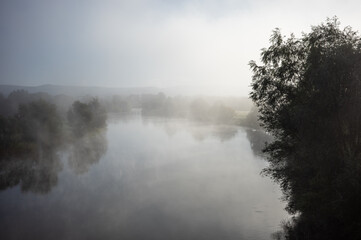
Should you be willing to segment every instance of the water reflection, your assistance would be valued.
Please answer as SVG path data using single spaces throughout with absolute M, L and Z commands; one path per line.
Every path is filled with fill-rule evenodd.
M 88 132 L 81 137 L 68 139 L 68 145 L 64 144 L 53 146 L 40 145 L 34 149 L 26 156 L 18 156 L 15 152 L 12 156 L 0 157 L 0 190 L 4 190 L 19 185 L 22 192 L 29 192 L 43 194 L 49 193 L 53 187 L 57 186 L 59 173 L 63 168 L 63 164 L 60 157 L 67 152 L 69 153 L 68 164 L 77 174 L 81 174 L 87 172 L 92 164 L 97 163 L 107 150 L 107 142 L 105 137 L 106 129 L 102 128 L 94 131 Z
M 54 163 L 63 163 L 63 170 L 49 163 L 48 170 L 57 180 L 51 182 L 52 191 L 45 195 L 31 194 L 24 194 L 15 187 L 0 192 L 0 235 L 2 239 L 141 239 L 180 239 L 205 239 L 209 240 L 228 239 L 269 239 L 271 233 L 279 229 L 278 224 L 286 215 L 279 199 L 280 195 L 277 185 L 258 175 L 266 163 L 253 153 L 245 130 L 240 127 L 203 125 L 181 120 L 149 119 L 145 124 L 144 119 L 135 117 L 131 120 L 116 122 L 113 118 L 108 121 L 108 130 L 95 132 L 70 142 L 70 148 L 55 153 Z M 11 186 L 20 185 L 22 180 L 15 180 Z M 10 173 L 0 179 L 11 180 Z
M 248 129 L 246 129 L 247 138 L 249 141 L 251 145 L 252 151 L 253 151 L 255 155 L 263 157 L 264 155 L 263 150 L 266 144 L 266 143 L 270 143 L 273 139 L 271 135 L 268 134 L 262 130 Z
M 221 142 L 232 140 L 236 135 L 240 128 L 234 125 L 214 124 L 207 124 L 194 122 L 182 119 L 173 119 L 157 117 L 152 117 L 142 116 L 142 122 L 145 126 L 149 125 L 153 125 L 158 127 L 162 129 L 166 132 L 169 137 L 173 137 L 178 133 L 184 131 L 190 132 L 193 139 L 200 142 L 210 138 L 215 138 Z M 264 149 L 265 145 L 273 140 L 271 135 L 260 129 L 244 128 L 245 133 L 246 131 L 246 136 L 250 143 L 253 152 L 256 156 L 264 157 L 262 150 Z M 137 116 L 133 114 L 133 120 L 137 118 Z M 127 119 L 129 122 L 130 117 L 127 115 Z
M 69 155 L 68 162 L 69 166 L 73 169 L 75 173 L 80 174 L 87 173 L 91 165 L 98 163 L 101 157 L 106 153 L 107 149 L 107 141 L 105 135 L 106 132 L 104 128 L 96 131 L 90 132 L 79 138 L 75 139 L 72 143 L 69 148 Z
M 1 167 L 0 178 L 0 189 L 2 190 L 19 185 L 20 185 L 22 192 L 29 192 L 44 194 L 49 192 L 53 187 L 57 185 L 58 179 L 58 173 L 63 169 L 59 157 L 55 148 L 40 148 L 30 156 L 20 158 L 15 156 L 7 159 L 2 159 L 0 162 Z
M 158 117 L 152 117 L 142 116 L 142 123 L 146 126 L 151 124 L 158 127 L 162 129 L 166 132 L 169 137 L 173 137 L 180 132 L 186 131 L 190 132 L 193 138 L 198 141 L 203 141 L 210 138 L 215 138 L 222 142 L 230 140 L 235 137 L 238 131 L 238 127 L 233 125 L 215 124 L 208 124 L 196 122 L 191 121 L 183 119 L 170 119 Z

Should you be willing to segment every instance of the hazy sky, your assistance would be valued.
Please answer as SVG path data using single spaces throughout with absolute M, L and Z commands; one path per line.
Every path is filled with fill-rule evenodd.
M 258 60 L 260 49 L 267 46 L 272 29 L 279 27 L 285 35 L 294 32 L 298 37 L 302 31 L 309 31 L 311 25 L 317 25 L 328 17 L 338 16 L 343 26 L 350 25 L 356 30 L 361 30 L 361 1 L 324 1 L 260 0 L 256 1 L 206 0 L 191 1 L 161 0 L 117 1 L 102 0 L 0 0 L 0 84 L 35 85 L 48 84 L 128 87 L 146 86 L 165 87 L 195 87 L 213 90 L 212 94 L 229 94 L 248 96 L 251 74 L 247 63 L 252 59 Z

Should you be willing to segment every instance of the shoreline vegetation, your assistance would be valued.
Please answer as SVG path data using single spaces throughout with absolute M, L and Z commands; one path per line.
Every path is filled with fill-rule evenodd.
M 30 93 L 21 89 L 11 92 L 6 98 L 0 93 L 0 160 L 15 156 L 19 157 L 38 152 L 39 149 L 52 148 L 60 148 L 72 139 L 81 137 L 89 132 L 106 127 L 107 114 L 111 113 L 123 116 L 131 113 L 132 109 L 139 109 L 141 117 L 157 117 L 185 119 L 201 123 L 220 125 L 227 125 L 242 126 L 252 130 L 263 132 L 257 120 L 257 110 L 249 99 L 221 97 L 169 97 L 163 93 L 153 94 L 131 95 L 123 96 L 119 95 L 97 98 L 88 95 L 81 97 L 74 97 L 63 95 L 52 96 L 46 93 Z
M 121 115 L 125 115 L 129 113 L 134 109 L 140 109 L 141 116 L 154 116 L 170 118 L 182 118 L 205 123 L 238 125 L 258 129 L 260 128 L 257 122 L 257 111 L 250 99 L 241 97 L 206 97 L 202 96 L 194 97 L 176 96 L 172 97 L 168 96 L 161 92 L 157 94 L 112 95 L 105 97 L 95 97 L 88 95 L 79 97 L 63 95 L 52 95 L 43 92 L 35 93 L 30 93 L 25 90 L 20 89 L 12 92 L 6 97 L 0 93 L 0 116 L 3 118 L 12 117 L 18 114 L 19 108 L 32 102 L 37 101 L 42 101 L 48 103 L 54 107 L 59 119 L 63 122 L 73 122 L 69 113 L 70 109 L 74 103 L 79 112 L 84 105 L 95 100 L 104 113 L 113 113 Z M 94 113 L 96 116 L 100 113 Z
M 361 239 L 361 190 L 361 136 L 361 94 L 361 36 L 349 27 L 341 29 L 339 20 L 335 17 L 312 28 L 309 33 L 303 33 L 299 39 L 292 34 L 287 38 L 276 28 L 270 38 L 270 46 L 261 50 L 261 63 L 249 62 L 253 73 L 251 97 L 259 109 L 259 118 L 266 130 L 274 136 L 274 140 L 264 149 L 269 165 L 263 172 L 280 185 L 287 205 L 286 210 L 294 217 L 283 223 L 283 231 L 274 234 L 273 238 L 290 240 L 307 239 L 321 240 L 326 239 Z
M 58 152 L 64 149 L 69 149 L 68 164 L 76 174 L 82 174 L 88 171 L 89 166 L 99 161 L 107 150 L 106 132 L 107 118 L 108 114 L 123 116 L 131 115 L 132 109 L 138 109 L 139 114 L 143 117 L 180 118 L 204 124 L 239 126 L 246 127 L 247 136 L 251 141 L 251 147 L 256 155 L 262 155 L 262 149 L 267 137 L 256 122 L 256 109 L 250 107 L 248 102 L 243 102 L 236 111 L 233 107 L 238 105 L 237 101 L 233 102 L 225 98 L 224 103 L 219 99 L 212 99 L 173 97 L 167 97 L 164 93 L 126 96 L 114 96 L 99 99 L 88 96 L 76 99 L 64 96 L 54 96 L 44 93 L 29 93 L 23 90 L 16 90 L 5 97 L 0 94 L 0 163 L 2 171 L 0 177 L 0 191 L 20 184 L 22 191 L 44 194 L 50 191 L 57 183 L 58 173 L 63 169 Z M 251 110 L 248 114 L 247 109 Z
M 59 151 L 63 149 L 69 149 L 68 163 L 71 169 L 77 174 L 85 173 L 91 165 L 99 161 L 101 157 L 107 151 L 107 144 L 105 136 L 106 130 L 106 113 L 104 107 L 100 105 L 99 101 L 95 98 L 87 102 L 76 101 L 72 104 L 67 112 L 60 111 L 56 104 L 51 102 L 51 98 L 44 99 L 37 94 L 29 94 L 25 91 L 16 92 L 7 98 L 2 98 L 2 104 L 7 101 L 8 107 L 13 108 L 17 105 L 18 110 L 11 115 L 0 115 L 0 164 L 1 168 L 0 177 L 0 190 L 19 185 L 23 192 L 29 192 L 44 194 L 48 193 L 53 187 L 57 185 L 58 174 L 62 169 L 62 164 L 60 160 Z

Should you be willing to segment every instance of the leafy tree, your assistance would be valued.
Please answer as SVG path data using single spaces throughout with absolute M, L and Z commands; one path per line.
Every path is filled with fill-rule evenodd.
M 55 105 L 43 100 L 39 100 L 24 104 L 20 104 L 17 113 L 13 116 L 4 116 L 0 115 L 0 191 L 12 187 L 19 185 L 22 191 L 43 194 L 48 193 L 58 182 L 58 174 L 62 169 L 61 159 L 58 153 L 59 149 L 66 147 L 70 150 L 69 165 L 78 173 L 83 173 L 89 170 L 90 165 L 96 163 L 106 151 L 107 146 L 104 135 L 105 131 L 87 131 L 97 129 L 105 125 L 105 112 L 96 99 L 86 104 L 86 103 L 75 102 L 69 114 L 75 118 L 71 123 L 72 130 L 79 126 L 78 131 L 84 131 L 80 137 L 74 139 L 65 137 L 63 126 L 64 126 L 63 117 L 59 115 Z M 18 92 L 12 96 L 22 96 L 24 92 Z
M 63 123 L 61 118 L 57 111 L 56 106 L 43 100 L 38 100 L 27 104 L 21 104 L 18 111 L 15 116 L 9 116 L 5 117 L 0 115 L 0 160 L 3 159 L 8 158 L 16 153 L 18 156 L 22 154 L 30 154 L 40 148 L 55 148 L 62 144 L 63 138 Z
M 223 105 L 224 104 L 219 102 L 214 104 L 213 104 L 210 108 L 208 112 L 209 117 L 211 122 L 215 123 L 226 124 L 231 124 L 235 122 L 234 118 L 235 114 L 235 111 L 232 109 Z
M 75 101 L 69 111 L 67 116 L 69 124 L 73 132 L 76 136 L 80 136 L 84 135 L 88 131 L 89 131 L 105 127 L 106 123 L 106 112 L 103 106 L 102 107 L 97 99 L 93 99 L 88 103 L 83 103 L 79 101 Z
M 38 100 L 27 104 L 20 105 L 16 119 L 19 123 L 22 129 L 23 140 L 27 142 L 34 142 L 40 144 L 49 146 L 53 146 L 61 142 L 62 132 L 62 122 L 55 105 L 47 102 L 43 100 Z
M 109 107 L 113 112 L 122 113 L 129 113 L 131 109 L 128 102 L 120 96 L 119 95 L 115 95 L 112 97 L 112 101 Z
M 251 60 L 250 65 L 253 72 L 253 77 L 251 97 L 259 109 L 259 118 L 263 127 L 274 136 L 274 141 L 265 148 L 270 166 L 264 171 L 280 184 L 288 203 L 287 210 L 293 214 L 298 213 L 298 217 L 285 226 L 287 239 L 361 239 L 361 98 L 361 38 L 349 27 L 341 29 L 337 19 L 333 18 L 322 24 L 312 27 L 311 33 L 304 33 L 300 39 L 292 35 L 286 39 L 277 28 L 272 34 L 269 47 L 261 51 L 261 66 Z
M 161 92 L 156 95 L 150 94 L 146 94 L 142 95 L 141 102 L 142 114 L 145 115 L 150 115 L 167 116 L 171 116 L 171 112 L 169 108 L 170 107 L 169 100 L 164 93 Z

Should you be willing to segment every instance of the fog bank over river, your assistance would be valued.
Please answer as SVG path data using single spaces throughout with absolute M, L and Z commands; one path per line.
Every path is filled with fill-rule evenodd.
M 47 192 L 31 191 L 24 191 L 22 183 L 14 187 L 10 187 L 0 192 L 0 228 L 4 239 L 180 239 L 269 239 L 271 234 L 279 229 L 280 222 L 287 217 L 283 204 L 280 200 L 281 194 L 278 186 L 259 174 L 267 164 L 257 153 L 252 151 L 252 131 L 240 127 L 221 125 L 204 125 L 185 120 L 154 118 L 146 118 L 137 115 L 126 118 L 118 119 L 109 117 L 107 129 L 92 135 L 57 153 L 59 160 L 55 171 L 53 167 L 48 167 L 54 179 L 51 189 Z M 28 182 L 35 189 L 42 185 L 41 176 L 37 175 L 39 181 Z

